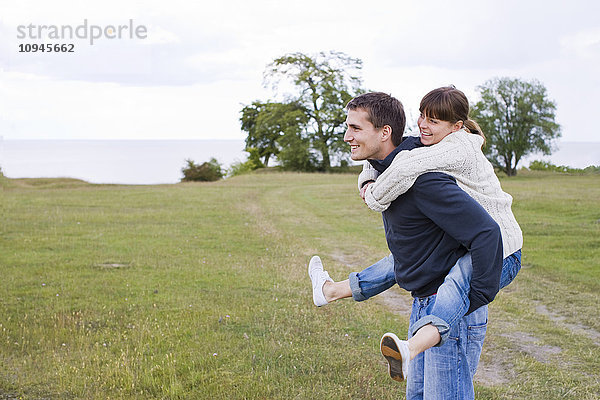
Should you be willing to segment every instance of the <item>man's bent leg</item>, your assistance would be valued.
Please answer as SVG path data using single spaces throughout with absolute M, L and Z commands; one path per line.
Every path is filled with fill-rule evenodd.
M 394 269 L 394 259 L 392 254 L 359 272 L 352 272 L 349 276 L 349 283 L 352 293 L 352 297 L 357 301 L 363 301 L 385 291 L 396 284 Z
M 409 365 L 409 373 L 407 382 L 406 399 L 474 399 L 474 391 L 472 379 L 478 364 L 487 325 L 487 306 L 485 306 L 462 318 L 450 329 L 447 342 L 441 346 L 432 348 L 414 358 Z M 411 316 L 411 325 L 408 332 L 414 332 L 412 325 L 426 315 L 430 314 L 436 300 L 436 295 L 425 298 L 415 299 Z
M 466 349 L 471 377 L 472 380 L 476 372 L 480 358 L 485 337 L 487 331 L 488 313 L 488 306 L 486 305 L 476 310 L 464 318 L 467 323 L 467 336 Z
M 487 327 L 487 306 L 484 306 L 459 320 L 451 330 L 447 341 L 443 346 L 431 348 L 424 353 L 424 399 L 455 400 L 474 399 L 474 392 L 473 377 L 476 371 L 479 361 Z
M 421 353 L 411 360 L 408 366 L 408 376 L 406 382 L 406 400 L 423 400 L 424 391 L 424 374 L 425 364 L 424 353 Z M 409 340 L 410 338 L 411 326 L 418 320 L 427 314 L 427 309 L 430 303 L 434 299 L 430 298 L 414 298 L 412 308 L 410 319 L 409 332 Z

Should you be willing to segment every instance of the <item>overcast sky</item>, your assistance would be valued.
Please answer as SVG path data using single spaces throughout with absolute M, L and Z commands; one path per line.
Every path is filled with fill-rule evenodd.
M 0 136 L 10 139 L 245 139 L 239 125 L 239 109 L 257 99 L 265 100 L 275 95 L 261 84 L 264 67 L 275 58 L 291 52 L 342 51 L 363 61 L 364 86 L 370 90 L 385 91 L 402 100 L 411 118 L 416 118 L 419 99 L 432 88 L 452 84 L 465 92 L 472 102 L 477 101 L 477 86 L 498 75 L 542 81 L 557 106 L 557 121 L 562 125 L 563 141 L 600 141 L 594 121 L 600 109 L 600 2 L 595 0 L 497 1 L 354 1 L 307 0 L 292 2 L 261 0 L 232 1 L 148 0 L 141 1 L 107 0 L 93 2 L 46 0 L 0 1 Z M 49 39 L 47 27 L 44 38 L 18 38 L 18 26 L 81 26 L 84 22 L 101 27 L 133 24 L 147 28 L 146 38 L 129 38 L 127 29 L 121 39 L 99 38 L 91 46 L 88 39 Z M 73 43 L 74 53 L 19 53 L 19 46 L 29 43 Z

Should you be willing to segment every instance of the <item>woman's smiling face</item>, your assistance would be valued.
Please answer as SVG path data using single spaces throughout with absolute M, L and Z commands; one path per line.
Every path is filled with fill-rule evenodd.
M 421 113 L 418 119 L 418 124 L 420 131 L 420 135 L 421 143 L 426 146 L 436 144 L 450 134 L 459 130 L 462 128 L 463 121 L 458 121 L 454 123 L 430 117 L 422 113 Z

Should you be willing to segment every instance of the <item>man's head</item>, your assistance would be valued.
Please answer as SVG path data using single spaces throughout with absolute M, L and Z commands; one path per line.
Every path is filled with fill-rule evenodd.
M 351 146 L 352 160 L 377 159 L 384 159 L 402 140 L 406 120 L 403 107 L 400 101 L 387 94 L 379 92 L 373 92 L 360 95 L 351 100 L 346 107 L 348 111 L 346 123 L 348 127 L 344 139 Z

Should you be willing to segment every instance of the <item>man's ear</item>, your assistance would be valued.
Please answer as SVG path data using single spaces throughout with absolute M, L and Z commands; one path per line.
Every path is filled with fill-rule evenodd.
M 384 125 L 383 129 L 382 127 L 382 142 L 389 140 L 391 140 L 392 130 L 391 126 L 387 125 Z

